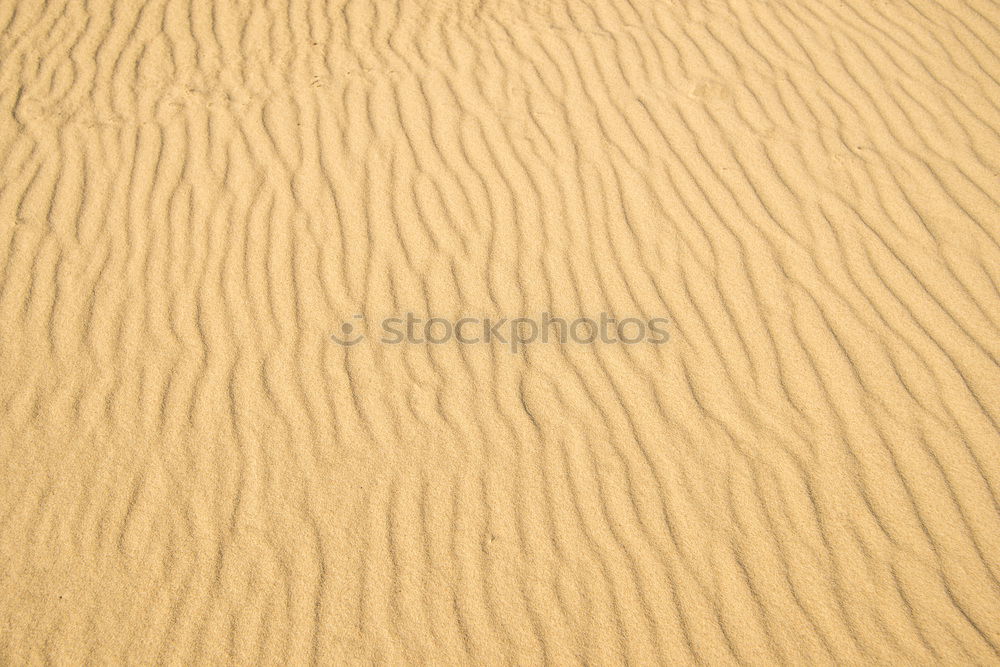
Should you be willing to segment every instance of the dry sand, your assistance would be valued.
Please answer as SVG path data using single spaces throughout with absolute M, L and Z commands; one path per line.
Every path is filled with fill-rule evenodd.
M 3 1 L 0 7 L 0 655 L 2 664 L 613 663 L 1000 664 L 1000 7 L 993 0 L 225 0 Z M 513 354 L 501 344 L 383 344 L 370 328 L 382 318 L 410 311 L 422 317 L 668 317 L 666 345 L 534 343 Z M 342 322 L 368 327 L 358 345 L 337 345 Z

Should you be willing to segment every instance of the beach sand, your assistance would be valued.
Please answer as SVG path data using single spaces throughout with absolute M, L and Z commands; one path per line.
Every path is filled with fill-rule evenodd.
M 0 17 L 0 664 L 27 664 L 1000 664 L 1000 6 L 991 0 L 217 0 L 119 1 L 5 0 Z M 521 321 L 518 336 L 543 317 L 659 321 L 665 335 L 656 341 L 508 341 L 386 342 L 379 327 L 407 314 L 436 321 L 438 336 L 462 318 Z

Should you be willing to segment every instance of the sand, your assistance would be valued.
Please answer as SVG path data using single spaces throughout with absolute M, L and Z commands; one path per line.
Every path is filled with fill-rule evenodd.
M 1000 664 L 1000 6 L 991 0 L 224 0 L 3 1 L 0 17 L 0 664 Z M 379 323 L 405 314 L 438 320 L 438 337 L 461 318 L 663 318 L 667 341 L 597 342 L 384 342 Z

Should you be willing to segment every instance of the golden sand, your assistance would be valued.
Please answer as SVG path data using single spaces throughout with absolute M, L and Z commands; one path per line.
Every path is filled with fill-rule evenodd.
M 989 0 L 155 0 L 3 0 L 0 19 L 0 664 L 690 664 L 1000 664 L 1000 6 Z M 667 343 L 531 342 L 514 351 L 502 342 L 383 343 L 377 323 L 407 314 L 443 318 L 666 318 Z

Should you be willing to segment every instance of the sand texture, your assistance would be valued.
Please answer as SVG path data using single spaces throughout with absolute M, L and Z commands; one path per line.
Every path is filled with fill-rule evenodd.
M 1000 4 L 983 0 L 0 0 L 0 665 L 485 664 L 1000 664 Z M 665 318 L 666 343 L 499 342 L 384 343 L 376 324 L 408 312 L 422 318 Z M 347 323 L 358 343 L 338 344 Z

